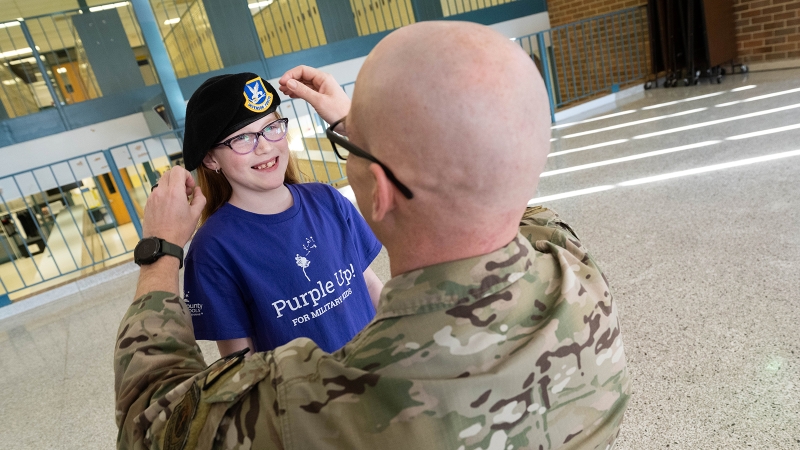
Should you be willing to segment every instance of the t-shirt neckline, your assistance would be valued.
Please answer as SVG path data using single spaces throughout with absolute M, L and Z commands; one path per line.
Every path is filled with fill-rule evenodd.
M 279 223 L 291 219 L 299 213 L 302 207 L 301 197 L 297 191 L 297 185 L 285 184 L 292 196 L 293 200 L 293 204 L 286 210 L 282 212 L 274 214 L 260 214 L 247 211 L 231 204 L 227 202 L 220 208 L 220 212 L 224 212 L 241 219 L 261 222 L 262 223 Z

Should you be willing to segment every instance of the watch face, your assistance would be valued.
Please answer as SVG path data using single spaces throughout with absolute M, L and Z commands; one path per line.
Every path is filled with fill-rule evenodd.
M 159 248 L 159 243 L 157 239 L 153 238 L 145 238 L 136 246 L 135 251 L 134 257 L 137 259 L 145 259 L 153 257 L 158 252 Z

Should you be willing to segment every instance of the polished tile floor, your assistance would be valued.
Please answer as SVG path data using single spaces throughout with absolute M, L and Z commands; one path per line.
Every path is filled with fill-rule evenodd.
M 536 202 L 554 208 L 575 228 L 606 271 L 622 313 L 624 336 L 633 383 L 633 395 L 619 442 L 619 449 L 799 449 L 800 441 L 800 215 L 800 69 L 727 76 L 722 84 L 648 91 L 622 105 L 557 124 L 553 132 L 552 150 Z M 133 294 L 136 275 L 130 275 L 0 322 L 0 448 L 108 449 L 114 446 L 112 349 L 117 325 Z M 384 254 L 375 262 L 378 275 L 385 279 L 388 273 Z M 202 343 L 208 362 L 217 357 L 213 344 Z

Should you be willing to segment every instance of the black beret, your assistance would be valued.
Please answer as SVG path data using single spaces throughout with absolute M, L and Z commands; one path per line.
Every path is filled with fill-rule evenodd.
M 254 73 L 239 73 L 235 74 L 216 76 L 208 79 L 196 90 L 189 100 L 186 113 L 183 152 L 186 169 L 190 171 L 198 168 L 209 150 L 227 136 L 257 120 L 275 111 L 280 104 L 280 98 L 277 92 L 270 84 Z

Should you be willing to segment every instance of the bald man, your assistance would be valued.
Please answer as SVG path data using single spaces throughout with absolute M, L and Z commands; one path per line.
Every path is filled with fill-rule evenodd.
M 308 339 L 298 339 L 271 352 L 232 356 L 206 367 L 194 340 L 189 312 L 178 294 L 178 258 L 165 257 L 142 267 L 136 300 L 121 323 L 115 358 L 119 448 L 455 449 L 608 449 L 614 444 L 630 394 L 617 311 L 604 276 L 573 231 L 550 210 L 525 207 L 533 195 L 549 149 L 548 103 L 543 83 L 529 56 L 506 38 L 481 25 L 453 22 L 423 22 L 399 29 L 382 40 L 369 55 L 358 76 L 352 104 L 331 76 L 305 66 L 291 70 L 279 81 L 284 94 L 308 100 L 331 126 L 328 133 L 338 153 L 348 158 L 348 176 L 362 213 L 389 253 L 392 277 L 382 292 L 375 319 L 343 349 L 327 355 Z M 189 240 L 204 201 L 190 176 L 179 167 L 163 176 L 145 210 L 145 232 L 182 246 Z M 337 298 L 314 312 L 319 315 L 336 306 Z

